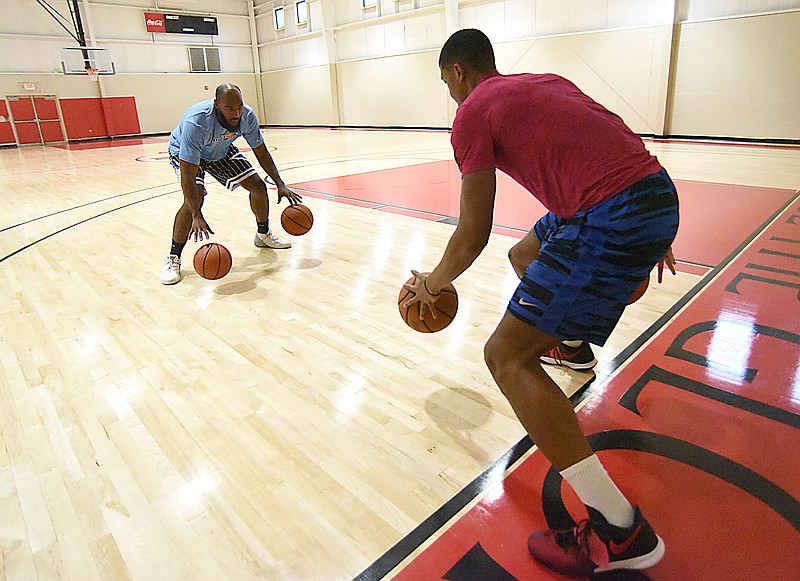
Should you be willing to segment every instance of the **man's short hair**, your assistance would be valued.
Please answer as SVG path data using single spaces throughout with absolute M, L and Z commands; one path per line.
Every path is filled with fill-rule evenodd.
M 439 65 L 440 69 L 448 68 L 457 63 L 467 68 L 480 72 L 490 71 L 496 69 L 494 53 L 490 40 L 482 31 L 475 29 L 463 29 L 452 34 L 442 47 L 439 59 Z
M 218 100 L 222 97 L 222 95 L 231 90 L 236 90 L 239 94 L 241 98 L 242 94 L 241 89 L 236 85 L 228 83 L 223 83 L 216 88 L 215 95 L 215 99 Z

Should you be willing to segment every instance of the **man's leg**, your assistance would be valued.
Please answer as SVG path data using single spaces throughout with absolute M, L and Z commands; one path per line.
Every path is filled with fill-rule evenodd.
M 570 574 L 587 574 L 608 568 L 642 568 L 651 566 L 660 560 L 664 550 L 663 544 L 636 507 L 632 507 L 611 479 L 591 449 L 579 426 L 577 418 L 569 400 L 542 368 L 538 357 L 558 344 L 558 339 L 506 313 L 484 348 L 484 357 L 490 372 L 534 443 L 573 488 L 590 512 L 589 528 L 603 544 L 590 551 L 590 543 L 581 544 L 580 536 L 573 532 L 544 531 L 534 534 L 529 541 L 529 548 L 534 556 L 549 567 Z M 608 546 L 627 546 L 626 551 L 616 553 Z
M 576 370 L 587 371 L 592 369 L 598 363 L 588 342 L 580 341 L 565 341 L 542 353 L 540 362 L 552 365 L 562 365 Z M 527 268 L 537 257 L 541 247 L 538 237 L 533 229 L 509 250 L 508 257 L 513 269 L 521 280 Z
M 522 279 L 527 268 L 539 254 L 541 246 L 538 237 L 532 228 L 522 239 L 509 250 L 508 255 L 512 267 L 519 279 Z
M 161 282 L 168 285 L 178 283 L 181 279 L 180 269 L 181 263 L 181 255 L 188 238 L 192 223 L 192 217 L 189 206 L 184 202 L 177 213 L 174 220 L 170 252 L 166 257 L 160 278 Z M 201 197 L 200 202 L 201 208 L 205 198 L 206 190 L 203 184 L 197 183 L 197 189 Z
M 257 225 L 257 233 L 254 239 L 254 244 L 259 247 L 263 247 L 276 249 L 291 248 L 291 243 L 273 234 L 269 226 L 269 215 L 270 213 L 268 193 L 266 183 L 257 175 L 251 175 L 241 182 L 240 185 L 249 191 L 249 195 L 250 207 L 256 219 Z
M 507 312 L 485 346 L 484 355 L 486 363 L 493 377 L 531 438 L 557 470 L 562 470 L 590 456 L 592 451 L 580 428 L 572 406 L 567 397 L 544 370 L 539 361 L 539 356 L 558 344 L 559 340 L 527 324 Z

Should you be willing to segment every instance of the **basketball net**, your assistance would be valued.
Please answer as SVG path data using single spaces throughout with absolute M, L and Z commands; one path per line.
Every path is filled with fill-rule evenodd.
M 89 66 L 86 70 L 86 71 L 91 81 L 98 81 L 98 69 L 90 67 Z

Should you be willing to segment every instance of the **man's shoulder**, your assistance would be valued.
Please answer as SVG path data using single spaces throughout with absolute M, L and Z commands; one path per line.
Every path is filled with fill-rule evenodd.
M 257 126 L 258 126 L 258 120 L 257 115 L 252 107 L 244 103 L 243 104 L 243 111 L 242 118 Z
M 183 121 L 191 121 L 202 125 L 204 120 L 213 118 L 214 110 L 213 100 L 207 100 L 205 101 L 198 102 L 187 108 L 182 117 Z

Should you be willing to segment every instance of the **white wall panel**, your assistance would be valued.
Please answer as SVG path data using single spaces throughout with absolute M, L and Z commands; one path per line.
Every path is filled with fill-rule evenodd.
M 338 125 L 338 115 L 335 96 L 335 84 L 331 77 L 331 68 L 327 65 L 284 71 L 279 71 L 263 74 L 261 80 L 267 106 L 265 118 L 262 123 L 274 125 Z
M 658 26 L 672 23 L 674 4 L 673 0 L 607 0 L 607 28 L 614 28 Z M 574 5 L 579 0 L 572 0 Z M 684 0 L 674 0 L 679 2 Z
M 684 24 L 681 28 L 681 48 L 678 58 L 674 88 L 675 96 L 670 131 L 675 134 L 686 135 L 798 139 L 800 135 L 800 44 L 797 39 L 800 28 L 800 11 L 787 14 L 760 16 Z
M 98 83 L 90 80 L 87 75 L 69 75 L 57 74 L 27 73 L 18 75 L 0 74 L 0 96 L 19 94 L 25 94 L 20 83 L 35 83 L 41 93 L 55 94 L 62 98 L 99 97 Z
M 536 0 L 535 7 L 535 36 L 542 36 L 566 33 L 569 31 L 569 9 L 570 3 L 560 0 Z
M 63 28 L 39 5 L 33 0 L 0 0 L 0 33 L 51 35 L 69 37 Z M 59 13 L 65 17 L 68 28 L 71 28 L 70 14 L 64 2 L 52 3 Z
M 645 28 L 558 36 L 495 45 L 498 70 L 504 74 L 524 72 L 552 72 L 568 78 L 591 97 L 621 117 L 637 133 L 662 134 L 667 76 L 668 27 Z
M 296 41 L 288 40 L 277 43 L 269 44 L 259 50 L 262 72 L 273 71 L 311 66 L 327 65 L 327 57 L 324 40 L 321 36 L 311 36 Z
M 687 3 L 686 12 L 687 20 L 694 20 L 727 17 L 748 15 L 785 10 L 800 9 L 800 0 L 683 0 Z
M 439 78 L 438 52 L 428 52 L 339 63 L 337 70 L 341 123 L 345 125 L 438 127 L 449 126 L 448 107 L 449 94 Z
M 78 46 L 75 42 L 68 38 L 62 40 L 52 39 L 32 40 L 28 38 L 8 38 L 0 37 L 0 72 L 38 72 L 43 73 L 62 72 L 61 61 L 61 47 Z

